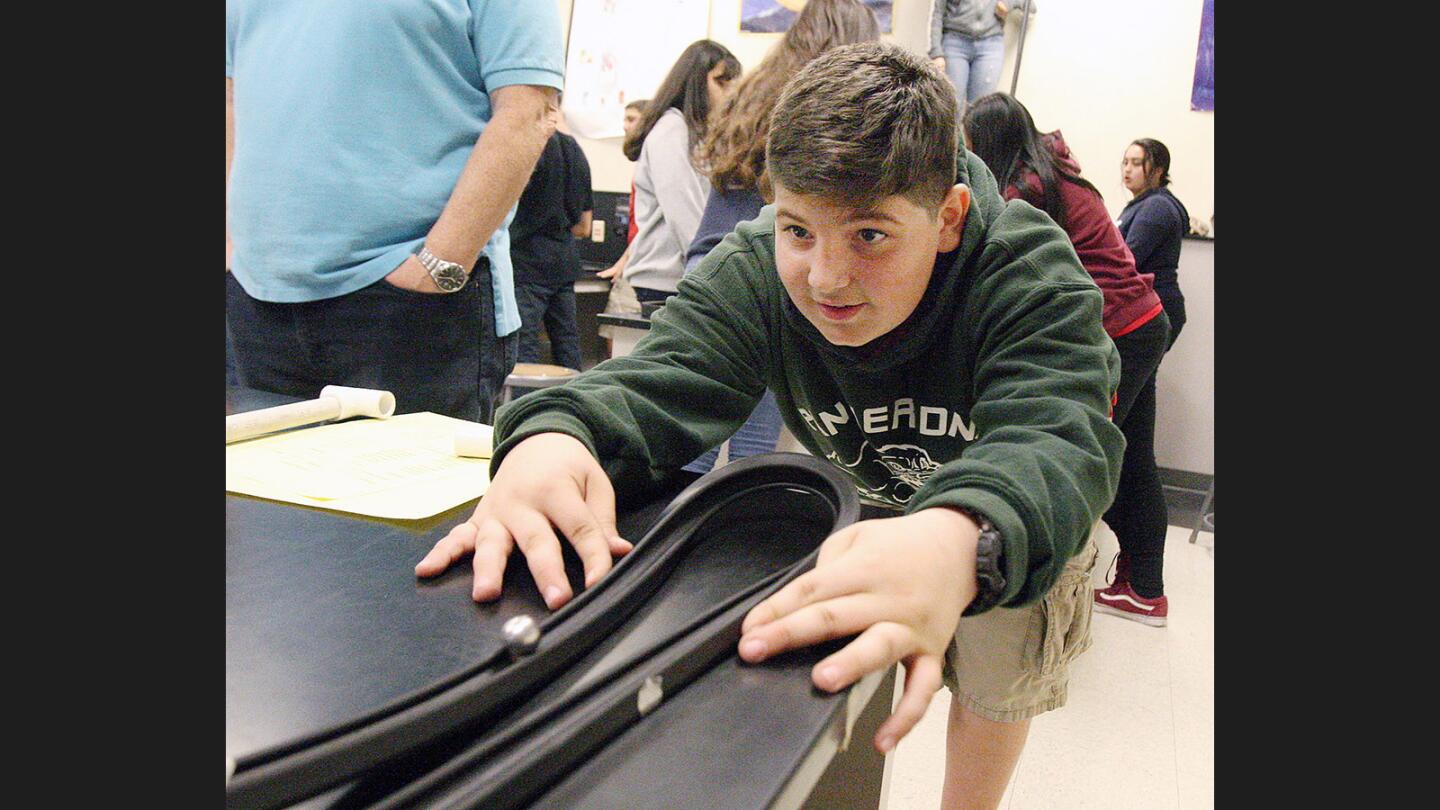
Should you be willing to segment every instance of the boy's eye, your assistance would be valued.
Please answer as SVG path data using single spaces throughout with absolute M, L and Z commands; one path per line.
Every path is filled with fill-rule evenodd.
M 801 239 L 807 239 L 811 236 L 802 226 L 792 225 L 785 226 L 784 230 L 796 238 Z
M 881 231 L 874 229 L 866 228 L 860 230 L 858 233 L 859 238 L 867 244 L 876 244 L 889 236 Z

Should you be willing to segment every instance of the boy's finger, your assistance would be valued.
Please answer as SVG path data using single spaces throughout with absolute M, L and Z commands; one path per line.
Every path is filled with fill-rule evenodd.
M 883 605 L 879 599 L 870 594 L 856 594 L 826 600 L 805 606 L 773 622 L 757 626 L 743 633 L 738 648 L 743 661 L 755 663 L 783 651 L 806 646 L 830 639 L 858 633 L 880 620 L 883 613 Z
M 893 714 L 882 723 L 874 739 L 876 748 L 882 753 L 888 753 L 922 719 L 935 693 L 942 684 L 942 667 L 939 657 L 922 654 L 914 656 L 907 662 L 903 694 Z
M 586 502 L 574 493 L 567 493 L 553 500 L 550 509 L 550 518 L 571 543 L 582 562 L 585 575 L 584 579 L 587 587 L 599 579 L 610 570 L 612 563 L 608 538 L 603 527 L 596 519 Z
M 586 479 L 584 492 L 585 502 L 604 533 L 612 555 L 618 556 L 626 553 L 633 548 L 633 544 L 621 537 L 617 528 L 615 498 L 613 485 L 601 470 L 591 475 Z
M 898 623 L 882 621 L 872 625 L 839 651 L 819 662 L 812 670 L 812 680 L 819 689 L 834 692 L 850 685 L 865 675 L 896 663 L 914 652 L 913 637 L 908 628 Z
M 844 566 L 831 565 L 823 568 L 817 567 L 799 576 L 751 609 L 742 622 L 742 634 L 769 623 L 777 621 L 810 604 L 851 594 L 860 589 L 856 580 Z
M 417 563 L 414 570 L 417 576 L 428 577 L 436 575 L 446 570 L 449 566 L 474 549 L 477 528 L 474 523 L 467 521 L 452 528 L 449 533 L 434 545 L 421 561 Z
M 472 587 L 472 598 L 478 602 L 490 601 L 500 597 L 504 574 L 513 545 L 510 533 L 496 519 L 485 520 L 477 532 L 472 565 L 474 576 Z
M 517 520 L 512 530 L 516 543 L 525 555 L 527 564 L 537 587 L 547 606 L 552 610 L 557 609 L 569 600 L 572 594 L 565 572 L 559 542 L 548 520 L 538 513 L 533 513 L 527 517 Z

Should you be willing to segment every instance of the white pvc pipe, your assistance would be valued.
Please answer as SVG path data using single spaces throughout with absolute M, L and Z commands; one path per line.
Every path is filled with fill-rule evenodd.
M 318 399 L 226 416 L 226 444 L 286 429 L 358 416 L 364 416 L 384 419 L 394 414 L 395 400 L 391 392 L 331 385 L 323 388 Z

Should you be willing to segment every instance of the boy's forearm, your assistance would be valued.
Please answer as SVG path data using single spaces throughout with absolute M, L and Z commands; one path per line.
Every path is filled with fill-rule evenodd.
M 671 299 L 653 321 L 651 330 L 630 355 L 609 360 L 563 386 L 537 391 L 502 407 L 495 422 L 497 453 L 509 446 L 512 437 L 550 429 L 574 435 L 593 449 L 617 488 L 644 487 L 658 482 L 734 432 L 745 421 L 765 391 L 765 383 L 755 371 L 764 364 L 756 347 L 765 339 L 755 323 L 741 314 L 752 301 L 721 302 L 714 291 L 704 291 L 692 281 L 685 281 L 682 293 Z
M 1015 607 L 1039 599 L 1058 576 L 1066 560 L 1081 549 L 1094 524 L 1113 500 L 1123 451 L 1123 437 L 1108 417 L 1109 396 L 1118 380 L 1118 356 L 1100 326 L 1101 296 L 1097 289 L 1078 286 L 1010 302 L 994 309 L 1027 314 L 977 326 L 996 348 L 976 360 L 977 401 L 971 413 L 979 435 L 960 458 L 940 466 L 910 502 L 907 512 L 935 506 L 965 507 L 985 515 L 1001 534 L 1006 585 L 1000 604 Z

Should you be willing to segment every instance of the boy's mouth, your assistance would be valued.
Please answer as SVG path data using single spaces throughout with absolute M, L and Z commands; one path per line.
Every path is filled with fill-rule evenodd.
M 833 305 L 816 302 L 817 306 L 821 312 L 826 318 L 836 321 L 845 321 L 855 316 L 864 305 L 863 304 L 843 305 Z

